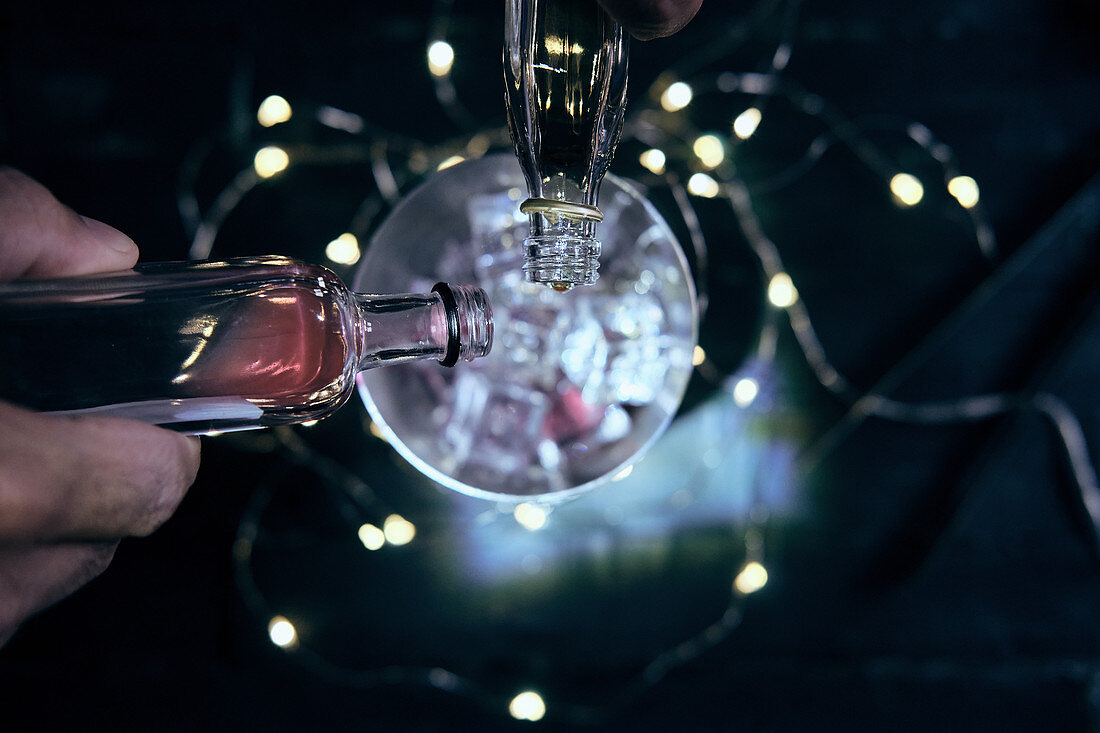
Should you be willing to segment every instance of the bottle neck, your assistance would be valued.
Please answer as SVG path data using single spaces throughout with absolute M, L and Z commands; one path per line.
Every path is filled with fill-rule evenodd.
M 597 190 L 618 142 L 624 117 L 628 64 L 628 35 L 604 10 L 590 0 L 512 0 L 506 4 L 504 71 L 509 128 L 531 197 L 597 205 Z
M 359 371 L 378 366 L 432 358 L 447 366 L 453 366 L 458 360 L 469 360 L 487 354 L 491 348 L 493 331 L 492 313 L 487 296 L 481 289 L 465 286 L 450 287 L 441 283 L 429 294 L 379 295 L 353 293 L 356 321 L 354 330 Z
M 624 118 L 628 60 L 626 38 L 620 25 L 592 0 L 511 0 L 506 5 L 504 70 L 509 128 L 530 196 L 520 209 L 531 215 L 531 235 L 524 242 L 524 271 L 527 282 L 544 283 L 559 291 L 596 282 L 600 244 L 595 237 L 595 222 L 603 218 L 597 207 L 599 186 L 616 147 Z

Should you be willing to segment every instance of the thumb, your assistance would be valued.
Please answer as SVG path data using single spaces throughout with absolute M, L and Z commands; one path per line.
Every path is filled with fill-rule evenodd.
M 139 249 L 129 237 L 106 224 L 81 216 L 62 204 L 43 186 L 24 174 L 9 167 L 0 166 L 0 282 L 23 277 L 39 278 L 69 276 L 128 269 L 136 263 Z

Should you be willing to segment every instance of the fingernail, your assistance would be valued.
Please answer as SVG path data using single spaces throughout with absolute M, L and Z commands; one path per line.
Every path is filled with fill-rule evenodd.
M 111 249 L 121 254 L 128 254 L 136 248 L 136 244 L 125 234 L 107 224 L 92 218 L 80 215 L 80 219 L 94 236 Z

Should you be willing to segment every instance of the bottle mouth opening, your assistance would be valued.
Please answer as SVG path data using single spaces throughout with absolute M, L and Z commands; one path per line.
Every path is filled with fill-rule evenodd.
M 479 287 L 460 285 L 452 286 L 440 281 L 431 290 L 440 295 L 447 318 L 448 340 L 446 351 L 439 364 L 451 368 L 460 360 L 470 361 L 488 354 L 492 347 L 494 333 L 492 308 L 487 293 Z

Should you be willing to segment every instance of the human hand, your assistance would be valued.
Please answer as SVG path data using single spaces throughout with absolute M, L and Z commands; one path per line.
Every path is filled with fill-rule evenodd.
M 672 35 L 682 29 L 695 16 L 703 0 L 598 0 L 601 6 L 632 35 L 640 40 L 649 40 Z
M 170 516 L 194 479 L 199 464 L 199 441 L 142 423 L 117 418 L 53 416 L 35 413 L 0 401 L 0 645 L 7 641 L 23 621 L 89 582 L 107 567 L 121 538 L 148 535 Z M 0 165 L 0 282 L 23 277 L 55 277 L 127 269 L 135 264 L 139 250 L 129 238 L 105 224 L 84 218 L 58 202 L 44 187 L 15 170 Z M 76 347 L 72 358 L 81 358 Z

